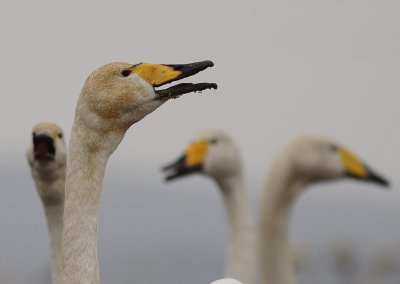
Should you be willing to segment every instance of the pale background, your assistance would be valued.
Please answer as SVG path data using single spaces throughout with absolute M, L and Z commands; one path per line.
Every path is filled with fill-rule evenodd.
M 265 177 L 274 156 L 290 139 L 303 132 L 317 133 L 334 139 L 348 146 L 391 180 L 392 186 L 388 192 L 372 185 L 350 181 L 321 184 L 304 194 L 296 205 L 291 230 L 294 242 L 306 244 L 324 265 L 318 273 L 312 273 L 310 283 L 324 283 L 333 278 L 329 261 L 332 243 L 349 239 L 363 256 L 363 271 L 367 273 L 372 253 L 383 246 L 400 245 L 399 137 L 400 1 L 304 1 L 109 1 L 10 1 L 0 0 L 0 83 L 1 105 L 0 179 L 3 185 L 0 192 L 0 284 L 49 283 L 49 254 L 47 233 L 41 205 L 36 195 L 25 156 L 31 137 L 31 129 L 39 121 L 57 122 L 69 136 L 76 101 L 86 76 L 100 65 L 114 61 L 165 63 L 186 63 L 207 59 L 214 60 L 215 66 L 188 80 L 218 82 L 219 90 L 187 95 L 168 103 L 130 129 L 125 138 L 109 162 L 102 197 L 99 250 L 103 283 L 207 283 L 222 276 L 226 233 L 225 217 L 219 193 L 212 182 L 200 175 L 165 185 L 159 167 L 177 157 L 187 142 L 199 131 L 206 128 L 223 128 L 234 136 L 241 148 L 249 192 L 255 214 Z

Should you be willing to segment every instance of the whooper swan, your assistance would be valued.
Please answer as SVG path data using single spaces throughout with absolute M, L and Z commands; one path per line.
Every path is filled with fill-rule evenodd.
M 267 185 L 261 200 L 259 231 L 260 229 L 259 241 L 261 284 L 291 284 L 295 283 L 289 247 L 288 231 L 289 223 L 289 215 L 294 202 L 300 193 L 310 184 L 318 181 L 335 179 L 348 176 L 361 180 L 373 182 L 386 187 L 389 183 L 365 165 L 347 149 L 326 139 L 308 135 L 304 135 L 292 142 L 276 159 L 273 164 L 267 181 Z
M 85 82 L 76 107 L 74 124 L 72 128 L 67 165 L 66 189 L 64 212 L 64 222 L 62 238 L 62 284 L 96 284 L 100 283 L 97 249 L 98 214 L 102 184 L 105 170 L 108 159 L 122 140 L 128 128 L 162 105 L 171 98 L 178 97 L 183 94 L 218 87 L 213 83 L 201 83 L 197 84 L 183 83 L 161 90 L 157 88 L 168 83 L 193 75 L 213 65 L 212 61 L 204 61 L 185 65 L 168 65 L 141 63 L 133 65 L 126 63 L 113 63 L 102 66 L 93 72 Z
M 185 154 L 172 164 L 164 168 L 167 174 L 166 180 L 169 180 L 192 173 L 198 172 L 209 176 L 214 179 L 221 191 L 227 212 L 229 228 L 229 242 L 225 276 L 235 278 L 244 283 L 253 283 L 256 269 L 255 258 L 255 238 L 253 222 L 244 186 L 242 165 L 239 150 L 235 143 L 227 134 L 220 130 L 211 130 L 202 132 L 186 149 Z
M 60 272 L 60 258 L 61 248 L 62 226 L 64 199 L 64 194 L 66 170 L 66 147 L 62 131 L 60 127 L 51 123 L 39 123 L 34 128 L 32 134 L 32 142 L 27 152 L 27 158 L 36 187 L 38 193 L 43 205 L 46 217 L 50 240 L 51 256 L 52 278 L 52 283 L 57 283 Z

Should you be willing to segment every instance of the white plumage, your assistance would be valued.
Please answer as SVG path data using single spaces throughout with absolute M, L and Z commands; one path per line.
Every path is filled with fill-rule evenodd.
M 285 150 L 281 152 L 273 163 L 267 180 L 267 184 L 261 200 L 259 231 L 259 257 L 261 280 L 261 284 L 291 284 L 296 283 L 293 271 L 292 258 L 290 249 L 288 232 L 291 210 L 295 201 L 300 193 L 310 184 L 314 182 L 339 178 L 349 176 L 359 179 L 374 182 L 384 186 L 388 185 L 387 181 L 375 173 L 345 148 L 327 139 L 308 135 L 304 135 L 293 141 Z

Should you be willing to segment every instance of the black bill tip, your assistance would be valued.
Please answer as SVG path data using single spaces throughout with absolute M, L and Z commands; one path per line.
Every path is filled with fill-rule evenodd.
M 187 64 L 163 64 L 166 66 L 170 67 L 176 71 L 180 71 L 180 74 L 172 79 L 165 81 L 160 84 L 153 85 L 155 86 L 153 87 L 157 87 L 179 80 L 192 76 L 210 67 L 211 67 L 215 66 L 213 62 L 209 60 L 205 60 L 205 61 L 196 62 Z
M 36 160 L 43 161 L 47 161 L 54 160 L 55 154 L 55 150 L 53 138 L 46 134 L 41 134 L 39 135 L 34 135 L 33 138 L 33 144 L 34 156 Z
M 388 187 L 390 186 L 390 182 L 386 179 L 379 175 L 371 171 L 370 171 L 367 180 L 368 178 L 368 181 L 378 184 L 384 187 Z
M 385 178 L 378 174 L 368 167 L 369 166 L 364 165 L 367 171 L 367 175 L 365 176 L 360 176 L 352 174 L 347 173 L 346 175 L 351 178 L 356 179 L 362 181 L 374 183 L 383 187 L 388 187 L 390 186 L 390 182 Z
M 187 77 L 192 76 L 210 67 L 211 67 L 215 66 L 213 62 L 209 60 L 205 60 L 205 61 L 196 62 L 187 64 L 166 64 L 166 66 L 168 66 L 181 73 L 180 75 L 173 79 L 165 82 L 163 84 L 169 83 L 173 81 L 179 80 Z
M 186 64 L 165 64 L 162 66 L 167 66 L 172 69 L 177 75 L 172 76 L 170 80 L 161 81 L 157 84 L 153 84 L 153 88 L 159 87 L 164 85 L 196 74 L 210 67 L 214 66 L 213 62 L 209 60 L 197 62 Z M 217 83 L 182 83 L 163 90 L 155 89 L 157 95 L 157 99 L 163 99 L 176 98 L 184 94 L 194 92 L 199 92 L 203 91 L 207 89 L 217 89 Z
M 157 95 L 158 93 L 158 98 L 164 98 L 168 97 L 172 98 L 176 98 L 184 94 L 194 92 L 201 92 L 207 89 L 217 89 L 218 87 L 216 83 L 181 83 L 166 89 L 160 90 L 156 90 Z
M 194 173 L 203 171 L 202 170 L 202 165 L 198 165 L 190 167 L 185 166 L 185 155 L 182 155 L 180 158 L 171 164 L 167 165 L 162 168 L 162 170 L 166 175 L 164 178 L 165 181 L 170 181 L 175 179 L 179 177 L 185 176 Z

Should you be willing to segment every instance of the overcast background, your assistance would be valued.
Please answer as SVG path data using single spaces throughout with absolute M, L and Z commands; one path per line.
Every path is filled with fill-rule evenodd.
M 0 158 L 0 180 L 3 185 L 0 192 L 0 284 L 49 284 L 49 254 L 47 230 L 41 204 L 36 194 L 24 154 L 30 142 L 32 126 L 45 120 L 59 124 L 69 138 L 76 101 L 85 78 L 100 65 L 115 61 L 165 63 L 186 63 L 208 59 L 214 61 L 215 66 L 188 80 L 218 82 L 219 90 L 187 95 L 169 102 L 129 130 L 124 140 L 109 161 L 102 194 L 99 243 L 102 283 L 207 283 L 222 277 L 226 234 L 225 217 L 220 195 L 213 183 L 205 177 L 195 176 L 167 184 L 163 182 L 160 166 L 176 158 L 188 141 L 201 130 L 208 128 L 222 128 L 231 134 L 241 147 L 253 212 L 257 213 L 258 201 L 271 160 L 292 138 L 303 132 L 315 133 L 330 137 L 352 149 L 378 171 L 391 179 L 390 192 L 373 185 L 347 180 L 314 186 L 300 198 L 293 213 L 291 232 L 293 241 L 309 248 L 313 272 L 308 273 L 308 283 L 335 283 L 330 263 L 332 244 L 350 241 L 362 260 L 362 272 L 367 276 L 373 254 L 381 248 L 393 246 L 393 252 L 400 244 L 399 137 L 400 1 L 319 1 L 176 1 L 10 1 L 0 0 L 0 123 L 1 127 Z

